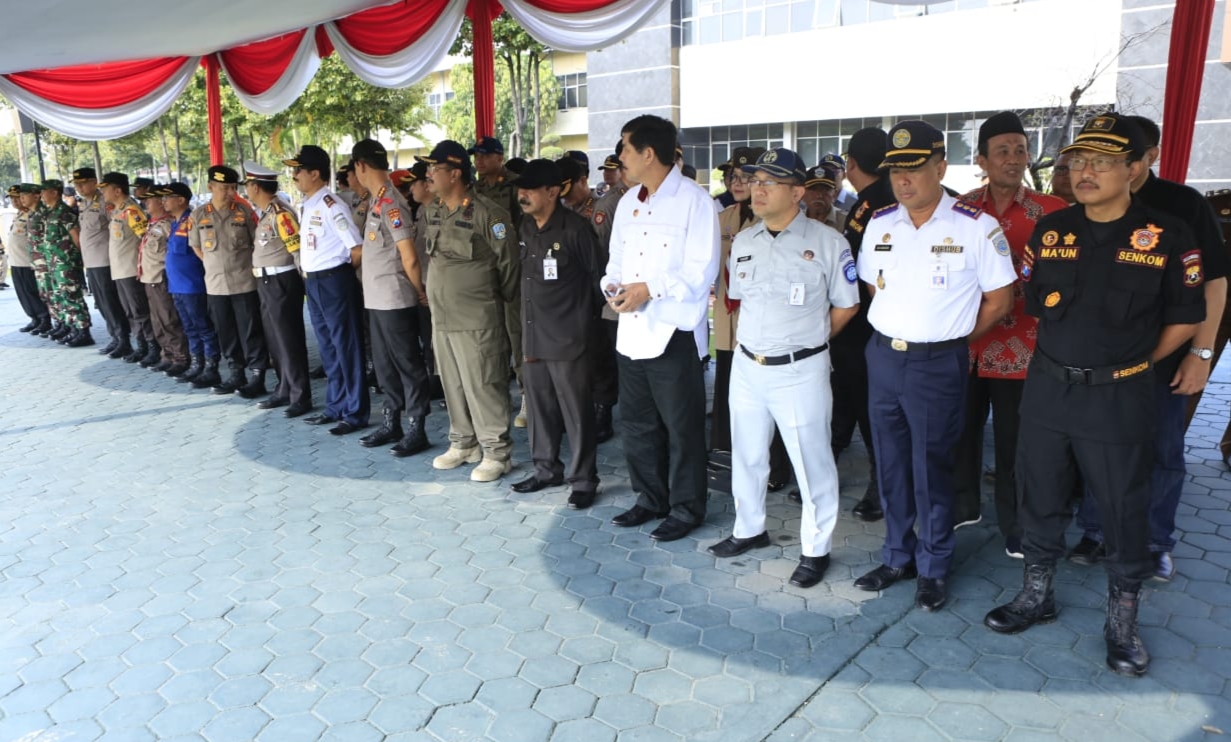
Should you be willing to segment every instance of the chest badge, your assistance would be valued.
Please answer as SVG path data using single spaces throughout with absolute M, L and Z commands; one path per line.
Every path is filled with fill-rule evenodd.
M 1146 251 L 1151 251 L 1158 245 L 1159 237 L 1164 230 L 1152 224 L 1148 224 L 1145 228 L 1135 230 L 1132 235 L 1132 245 L 1134 249 Z
M 1063 238 L 1064 244 L 1066 246 L 1073 246 L 1076 240 L 1076 235 L 1072 233 L 1066 233 Z
M 1060 292 L 1054 291 L 1047 295 L 1044 301 L 1044 305 L 1049 308 L 1057 306 L 1062 298 Z
M 1049 230 L 1042 236 L 1041 240 L 1043 245 L 1048 247 L 1056 245 L 1059 240 L 1059 233 L 1053 230 Z
M 883 276 L 883 269 L 878 274 L 876 281 L 876 285 L 879 291 L 885 288 L 886 283 Z
M 805 250 L 803 253 L 803 258 L 808 261 L 812 261 L 815 256 L 814 252 L 811 250 Z

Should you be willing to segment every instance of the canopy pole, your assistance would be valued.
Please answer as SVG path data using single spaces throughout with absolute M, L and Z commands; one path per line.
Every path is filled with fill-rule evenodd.
M 473 55 L 476 138 L 495 135 L 495 73 L 494 46 L 492 32 L 492 20 L 499 12 L 499 5 L 489 0 L 472 0 L 469 10 L 473 31 Z
M 207 124 L 210 158 L 213 165 L 224 165 L 225 157 L 221 102 L 219 69 L 220 65 L 216 55 L 211 54 L 204 58 L 206 72 Z
M 1159 174 L 1162 178 L 1182 183 L 1186 181 L 1197 112 L 1203 79 L 1208 41 L 1211 30 L 1215 0 L 1178 0 L 1173 15 L 1163 112 Z

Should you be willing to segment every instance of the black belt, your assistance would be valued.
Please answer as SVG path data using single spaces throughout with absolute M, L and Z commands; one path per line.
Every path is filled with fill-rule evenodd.
M 1033 358 L 1033 365 L 1045 374 L 1060 381 L 1073 385 L 1098 385 L 1121 382 L 1150 371 L 1154 364 L 1148 359 L 1126 364 L 1088 368 L 1078 368 L 1063 365 L 1045 355 L 1036 349 Z
M 765 356 L 751 352 L 741 344 L 740 349 L 746 356 L 760 365 L 772 366 L 783 365 L 802 360 L 820 353 L 824 351 L 828 348 L 828 342 L 820 346 L 799 351 L 790 354 L 778 356 Z
M 940 351 L 967 345 L 969 340 L 965 337 L 944 341 L 930 342 L 911 342 L 896 338 L 890 338 L 877 330 L 873 336 L 878 344 L 900 352 L 923 351 Z
M 318 271 L 306 271 L 305 275 L 309 277 L 322 277 L 329 274 L 337 272 L 345 268 L 352 268 L 352 263 L 344 262 L 330 268 Z

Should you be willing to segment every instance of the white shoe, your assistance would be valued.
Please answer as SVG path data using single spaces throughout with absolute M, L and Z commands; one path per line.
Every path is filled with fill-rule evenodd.
M 443 470 L 453 469 L 465 463 L 476 463 L 481 460 L 482 456 L 479 446 L 468 448 L 450 447 L 445 453 L 433 458 L 433 468 Z
M 510 472 L 512 468 L 512 464 L 511 460 L 501 461 L 484 457 L 481 462 L 471 473 L 470 480 L 478 482 L 491 482 Z
M 521 428 L 527 428 L 527 402 L 524 394 L 522 397 L 520 411 L 514 419 L 513 423 L 514 427 Z

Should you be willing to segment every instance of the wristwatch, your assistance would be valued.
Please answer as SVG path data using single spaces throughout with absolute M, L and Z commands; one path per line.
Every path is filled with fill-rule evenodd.
M 1214 354 L 1212 348 L 1201 348 L 1193 346 L 1189 348 L 1189 352 L 1204 361 L 1208 361 L 1212 359 Z

